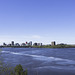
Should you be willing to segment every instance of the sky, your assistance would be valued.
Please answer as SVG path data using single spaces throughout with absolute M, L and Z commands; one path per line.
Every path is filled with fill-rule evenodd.
M 0 44 L 4 43 L 2 42 L 10 43 L 13 39 L 13 41 L 21 43 L 24 42 L 28 41 L 29 43 L 29 41 L 38 42 L 45 44 L 49 44 L 53 41 L 56 41 L 57 44 L 61 43 L 70 44 L 75 44 L 75 0 L 0 0 Z

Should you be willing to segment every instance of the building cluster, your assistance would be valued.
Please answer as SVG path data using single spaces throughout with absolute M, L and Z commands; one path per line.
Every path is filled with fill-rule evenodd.
M 42 46 L 42 43 L 36 43 L 32 44 L 32 41 L 19 44 L 20 43 L 14 43 L 14 41 L 10 41 L 12 42 L 8 44 L 4 43 L 3 42 L 3 46 Z
M 14 41 L 10 41 L 12 42 L 9 44 L 3 43 L 3 46 L 42 46 L 42 43 L 36 43 L 32 44 L 32 41 L 19 44 L 20 43 L 14 43 Z M 52 46 L 56 45 L 56 42 L 55 41 L 51 42 L 50 46 L 51 45 Z
M 3 46 L 32 46 L 32 41 L 19 44 L 20 43 L 14 43 L 14 41 L 10 41 L 12 42 L 9 44 L 3 43 Z
M 42 43 L 34 43 L 33 46 L 42 46 Z

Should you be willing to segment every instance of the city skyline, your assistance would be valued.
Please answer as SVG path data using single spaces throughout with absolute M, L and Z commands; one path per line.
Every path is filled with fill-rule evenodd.
M 11 46 L 16 45 L 27 45 L 25 44 L 29 45 L 27 44 L 35 45 L 33 44 L 42 45 L 40 44 L 45 45 L 75 45 L 75 44 L 71 44 L 65 43 L 62 42 L 58 43 L 55 41 L 51 41 L 50 43 L 44 44 L 43 42 L 39 42 L 27 41 L 20 42 L 16 42 L 12 40 L 13 41 L 8 42 L 10 43 L 2 42 L 2 44 L 0 42 L 0 45 L 11 45 Z
M 19 0 L 12 0 L 14 1 L 6 0 L 1 0 L 0 3 L 0 44 L 4 43 L 2 42 L 11 43 L 9 42 L 13 40 L 13 41 L 21 43 L 25 41 L 33 41 L 33 43 L 36 42 L 42 42 L 44 44 L 50 44 L 50 42 L 55 41 L 58 43 L 64 43 L 71 44 L 75 44 L 75 33 L 74 35 L 75 29 L 74 30 L 75 26 L 75 9 L 74 11 L 75 3 L 74 5 L 75 1 L 75 0 L 21 0 L 23 1 Z

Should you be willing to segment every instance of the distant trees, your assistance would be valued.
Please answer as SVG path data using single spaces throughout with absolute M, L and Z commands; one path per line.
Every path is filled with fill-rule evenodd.
M 53 45 L 55 46 L 50 45 L 46 45 L 38 46 L 31 46 L 34 48 L 75 48 L 75 45 L 69 45 L 61 43 L 62 44 Z

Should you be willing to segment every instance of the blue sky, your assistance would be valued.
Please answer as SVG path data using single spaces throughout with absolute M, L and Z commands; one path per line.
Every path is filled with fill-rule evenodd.
M 13 39 L 16 43 L 17 42 L 21 43 L 26 41 L 41 42 L 44 44 L 50 44 L 52 40 L 53 41 L 56 41 L 58 43 L 62 43 L 75 44 L 75 0 L 0 0 L 0 43 L 6 42 L 7 43 L 11 42 Z

